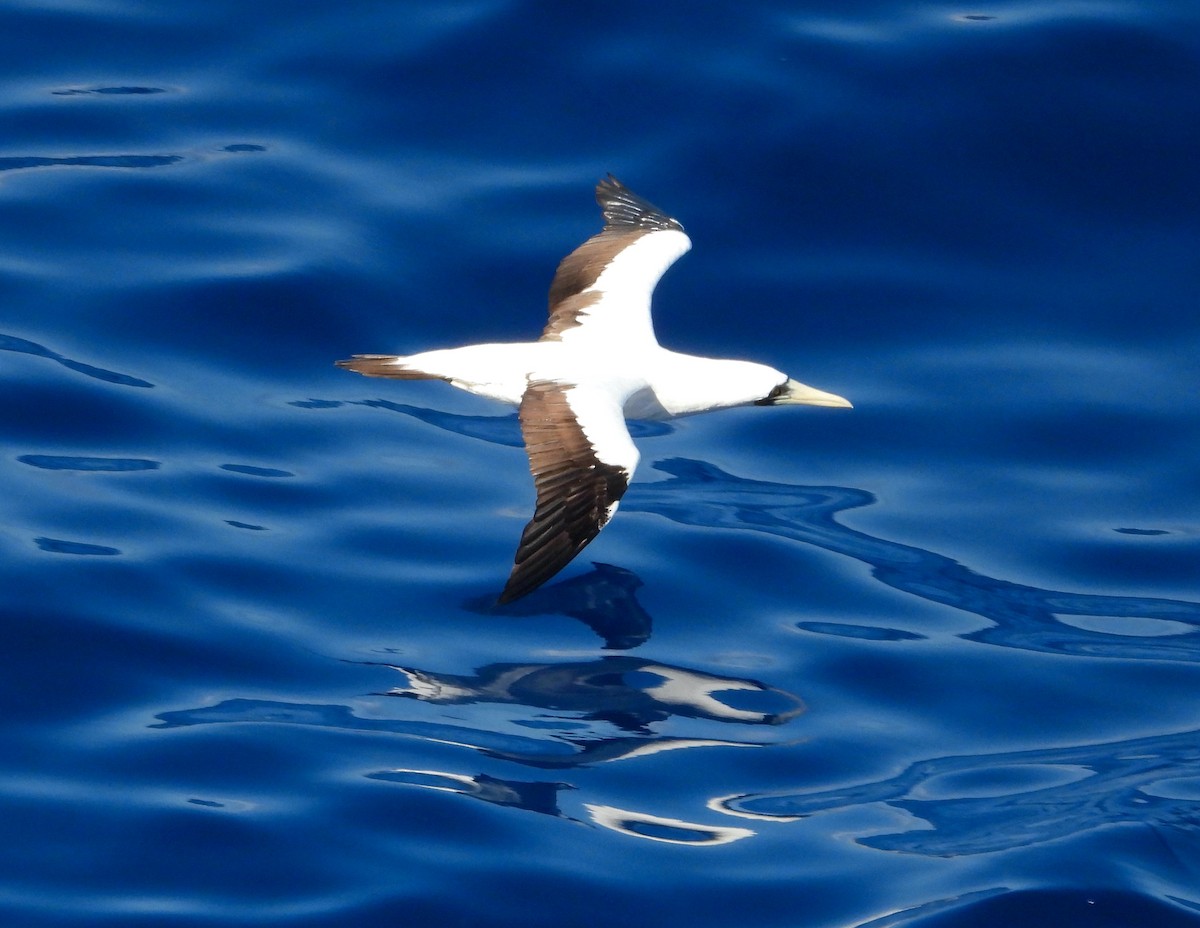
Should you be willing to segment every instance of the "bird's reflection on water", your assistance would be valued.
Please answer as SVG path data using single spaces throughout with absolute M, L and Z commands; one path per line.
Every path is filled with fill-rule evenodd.
M 649 735 L 653 724 L 677 717 L 778 726 L 804 711 L 803 703 L 796 697 L 752 680 L 719 676 L 624 656 L 606 656 L 594 661 L 538 664 L 494 664 L 470 676 L 432 673 L 413 668 L 388 665 L 405 676 L 405 684 L 390 691 L 388 695 L 408 697 L 439 704 L 508 703 L 533 708 L 580 713 L 583 719 L 606 721 L 621 731 Z
M 651 617 L 636 598 L 635 592 L 644 584 L 632 571 L 610 565 L 594 563 L 591 572 L 540 588 L 520 599 L 501 607 L 496 607 L 494 596 L 485 596 L 468 604 L 474 611 L 515 616 L 561 614 L 577 619 L 598 635 L 608 650 L 628 650 L 642 645 L 650 638 L 652 625 Z
M 360 716 L 346 706 L 285 703 L 273 700 L 229 699 L 215 706 L 160 714 L 160 727 L 173 728 L 203 724 L 257 722 L 384 732 L 471 747 L 484 754 L 537 768 L 560 769 L 593 765 L 666 751 L 703 746 L 758 747 L 781 739 L 738 731 L 739 736 L 719 737 L 716 726 L 780 727 L 805 710 L 799 697 L 751 679 L 721 676 L 615 654 L 590 661 L 490 665 L 469 676 L 372 662 L 352 662 L 400 674 L 403 680 L 382 695 L 411 699 L 427 706 L 485 705 L 512 708 L 508 715 L 492 714 L 485 729 L 459 723 L 462 713 L 439 713 L 439 722 Z
M 518 764 L 527 769 L 574 770 L 671 751 L 719 747 L 760 747 L 779 739 L 753 737 L 745 727 L 780 727 L 805 709 L 798 697 L 753 680 L 720 676 L 625 656 L 609 655 L 593 661 L 490 665 L 471 675 L 456 675 L 388 664 L 364 664 L 400 674 L 403 682 L 385 694 L 414 700 L 426 706 L 458 707 L 475 704 L 513 708 L 507 716 L 468 717 L 462 722 L 382 718 L 357 713 L 348 706 L 288 703 L 276 700 L 232 699 L 211 706 L 160 714 L 157 728 L 250 723 L 313 727 L 397 735 L 429 743 L 469 748 L 490 759 Z M 748 828 L 692 822 L 602 803 L 581 802 L 574 816 L 561 811 L 559 795 L 577 786 L 556 780 L 525 780 L 474 772 L 401 767 L 365 773 L 369 779 L 461 795 L 488 803 L 577 820 L 649 840 L 694 846 L 722 844 L 753 835 Z M 686 728 L 688 723 L 699 723 L 696 733 L 665 734 L 660 727 Z M 712 726 L 735 726 L 729 738 L 706 732 Z
M 397 768 L 368 775 L 370 779 L 461 795 L 496 805 L 513 807 L 576 821 L 585 821 L 564 812 L 559 803 L 559 792 L 576 788 L 563 782 L 528 782 L 500 779 L 483 774 L 469 776 L 442 771 Z M 753 835 L 754 831 L 745 827 L 722 825 L 707 825 L 599 804 L 583 803 L 582 807 L 591 822 L 627 835 L 665 843 L 695 846 L 726 844 Z

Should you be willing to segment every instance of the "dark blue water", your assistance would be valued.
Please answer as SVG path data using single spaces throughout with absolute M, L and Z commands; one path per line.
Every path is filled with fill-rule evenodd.
M 839 3 L 199 2 L 8 2 L 0 4 L 0 439 L 3 443 L 0 904 L 4 924 L 28 926 L 881 926 L 1200 925 L 1200 318 L 1200 6 L 1186 2 Z M 751 408 L 641 429 L 642 467 L 616 521 L 557 582 L 504 610 L 492 609 L 533 497 L 512 411 L 440 385 L 364 381 L 331 366 L 346 355 L 533 337 L 556 260 L 599 227 L 590 187 L 608 170 L 683 220 L 696 245 L 658 290 L 658 334 L 677 350 L 759 359 L 855 401 L 854 411 Z

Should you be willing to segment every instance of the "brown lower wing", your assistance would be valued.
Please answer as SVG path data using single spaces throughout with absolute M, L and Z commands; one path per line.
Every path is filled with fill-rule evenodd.
M 528 386 L 520 407 L 519 416 L 537 494 L 535 514 L 524 529 L 511 574 L 498 602 L 507 603 L 527 594 L 563 569 L 599 532 L 611 516 L 611 508 L 626 491 L 631 474 L 623 468 L 601 462 L 579 424 L 566 396 L 570 388 L 559 383 L 535 382 Z

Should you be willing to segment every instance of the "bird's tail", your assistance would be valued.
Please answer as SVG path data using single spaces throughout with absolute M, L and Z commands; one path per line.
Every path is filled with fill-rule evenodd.
M 335 362 L 336 366 L 368 376 L 411 380 L 444 379 L 442 376 L 406 367 L 406 358 L 402 356 L 369 354 L 371 355 L 355 355 L 349 359 Z

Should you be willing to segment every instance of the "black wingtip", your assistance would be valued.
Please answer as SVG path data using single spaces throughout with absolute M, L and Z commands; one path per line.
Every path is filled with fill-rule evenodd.
M 605 223 L 605 230 L 626 231 L 639 230 L 644 231 L 683 230 L 681 223 L 627 188 L 614 176 L 610 173 L 597 184 L 595 192 L 597 202 L 601 207 Z
M 498 607 L 504 606 L 528 595 L 536 590 L 557 573 L 561 567 L 532 576 L 519 576 L 516 568 L 494 603 Z

